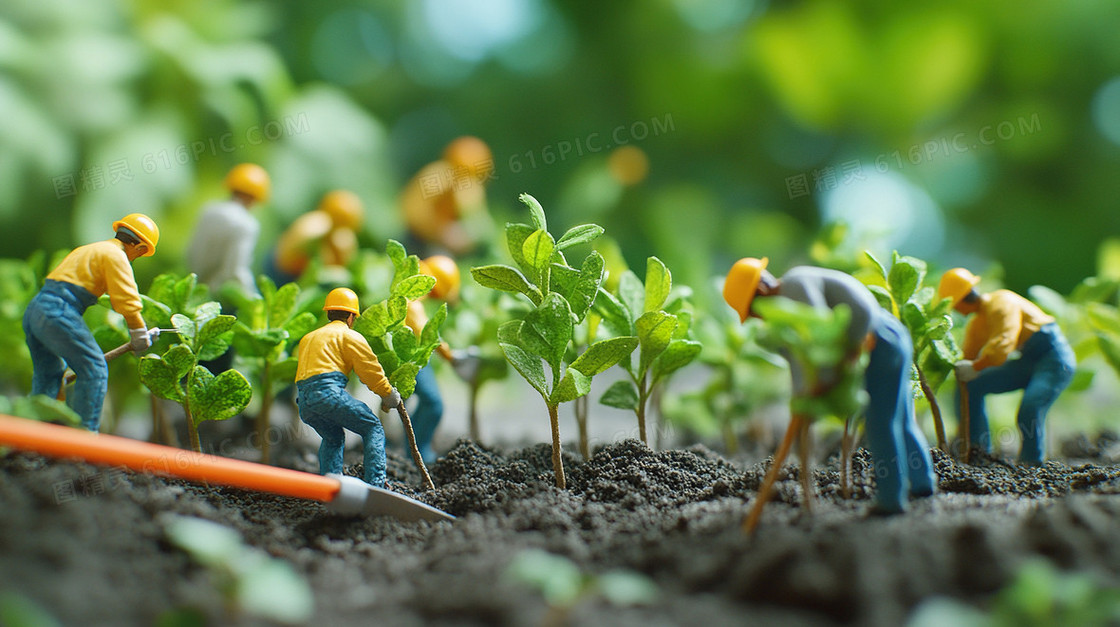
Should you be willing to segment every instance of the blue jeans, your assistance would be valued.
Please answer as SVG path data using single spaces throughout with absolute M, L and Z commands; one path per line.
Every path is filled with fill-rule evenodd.
M 990 452 L 992 445 L 984 399 L 988 395 L 1023 389 L 1023 395 L 1017 417 L 1022 443 L 1019 461 L 1030 464 L 1041 464 L 1045 453 L 1045 419 L 1050 407 L 1071 381 L 1076 364 L 1074 353 L 1056 324 L 1052 323 L 1042 327 L 1020 346 L 1020 358 L 1009 359 L 1001 366 L 986 368 L 973 380 L 967 383 L 969 398 L 970 437 L 973 445 Z M 959 388 L 956 396 L 958 411 L 961 406 Z
M 82 317 L 85 310 L 97 300 L 88 290 L 73 284 L 48 279 L 26 308 L 22 323 L 33 366 L 32 395 L 41 394 L 54 398 L 58 396 L 66 366 L 71 368 L 76 376 L 73 392 L 69 398 L 69 404 L 81 418 L 84 426 L 91 431 L 98 431 L 103 404 L 107 389 L 108 369 L 104 355 Z
M 911 387 L 911 374 L 913 351 L 910 333 L 899 320 L 885 311 L 877 312 L 873 328 L 876 344 L 871 353 L 865 377 L 866 389 L 869 395 L 865 429 L 867 447 L 872 456 L 877 485 L 877 509 L 887 512 L 903 511 L 909 495 L 923 496 L 934 493 L 936 482 L 928 444 L 917 424 Z
M 340 372 L 331 372 L 313 376 L 297 382 L 297 400 L 300 418 L 320 435 L 322 440 L 319 451 L 320 474 L 342 473 L 345 434 L 343 428 L 362 436 L 364 452 L 364 480 L 375 487 L 384 488 L 386 480 L 385 436 L 382 425 L 371 409 L 364 403 L 352 397 L 345 389 L 349 378 Z
M 443 403 L 433 369 L 430 365 L 421 370 L 417 375 L 414 394 L 418 402 L 411 418 L 417 443 L 422 458 L 427 464 L 435 461 L 436 455 L 432 447 L 432 440 L 436 429 L 441 420 L 443 413 Z

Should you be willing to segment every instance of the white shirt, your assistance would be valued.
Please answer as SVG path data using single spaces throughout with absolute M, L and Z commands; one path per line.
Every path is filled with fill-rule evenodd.
M 227 281 L 235 281 L 246 294 L 257 294 L 254 277 L 250 267 L 260 228 L 257 219 L 242 205 L 232 200 L 211 202 L 203 208 L 202 216 L 197 225 L 188 250 L 187 259 L 189 270 L 197 274 L 200 282 L 209 286 L 214 294 Z

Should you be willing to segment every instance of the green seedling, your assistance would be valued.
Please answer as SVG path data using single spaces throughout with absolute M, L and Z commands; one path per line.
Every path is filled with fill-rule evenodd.
M 10 397 L 0 396 L 0 414 L 6 414 L 39 421 L 57 423 L 75 427 L 80 427 L 82 423 L 80 418 L 65 402 L 42 395 Z
M 505 226 L 506 243 L 517 267 L 499 264 L 471 268 L 471 275 L 483 287 L 521 294 L 533 307 L 518 318 L 502 324 L 498 331 L 498 342 L 506 358 L 529 384 L 540 394 L 546 405 L 551 423 L 553 468 L 557 487 L 564 489 L 566 485 L 561 454 L 558 409 L 561 403 L 572 401 L 590 392 L 592 378 L 630 354 L 638 344 L 638 337 L 617 337 L 593 343 L 568 363 L 576 325 L 583 321 L 600 291 L 604 276 L 602 255 L 593 251 L 585 258 L 578 269 L 569 264 L 563 251 L 578 244 L 591 242 L 604 231 L 593 223 L 574 227 L 557 240 L 548 233 L 544 210 L 537 200 L 528 194 L 522 194 L 519 199 L 529 208 L 532 225 L 510 223 Z M 551 378 L 546 376 L 544 364 L 550 369 Z
M 288 283 L 278 288 L 271 279 L 261 274 L 257 280 L 259 297 L 247 297 L 239 293 L 233 297 L 237 303 L 237 322 L 233 328 L 232 344 L 239 359 L 257 373 L 254 378 L 258 383 L 261 402 L 255 425 L 263 463 L 269 463 L 270 447 L 267 431 L 270 425 L 271 406 L 276 392 L 293 384 L 297 368 L 297 358 L 293 351 L 301 337 L 316 327 L 319 317 L 310 311 L 313 301 L 319 298 L 318 290 L 313 289 L 302 292 L 296 283 Z
M 930 406 L 940 450 L 949 451 L 940 408 L 936 398 L 937 391 L 953 370 L 954 363 L 961 358 L 961 352 L 952 334 L 951 299 L 937 299 L 934 287 L 923 287 L 928 265 L 922 260 L 893 252 L 889 271 L 871 252 L 865 252 L 866 257 L 872 262 L 877 273 L 876 280 L 883 284 L 872 283 L 868 286 L 882 307 L 897 316 L 909 330 L 914 348 L 914 379 Z
M 774 483 L 794 441 L 799 441 L 803 505 L 808 513 L 812 509 L 811 444 L 808 427 L 817 419 L 831 417 L 844 421 L 861 413 L 868 402 L 863 380 L 868 357 L 862 351 L 855 360 L 846 359 L 848 330 L 851 313 L 847 306 L 841 305 L 831 309 L 820 309 L 785 298 L 760 298 L 753 303 L 753 309 L 766 323 L 759 331 L 758 342 L 765 348 L 782 353 L 791 362 L 800 366 L 805 382 L 804 391 L 795 391 L 791 399 L 791 422 L 744 524 L 747 533 L 753 532 L 765 504 L 770 497 Z
M 660 589 L 651 579 L 639 573 L 628 570 L 613 570 L 598 574 L 585 574 L 568 558 L 536 549 L 527 549 L 517 554 L 508 567 L 504 578 L 520 585 L 526 586 L 540 593 L 549 607 L 550 616 L 541 623 L 547 625 L 565 625 L 572 610 L 582 602 L 600 599 L 613 606 L 626 607 L 651 604 L 656 601 Z
M 22 320 L 27 307 L 42 285 L 46 266 L 46 255 L 40 250 L 26 260 L 0 259 L 0 391 L 9 388 L 24 390 L 30 387 L 32 372 L 32 365 L 22 326 Z
M 287 624 L 304 624 L 312 617 L 314 606 L 313 594 L 307 582 L 285 561 L 270 557 L 263 551 L 246 545 L 236 531 L 220 524 L 199 518 L 161 514 L 160 519 L 167 539 L 209 572 L 213 584 L 223 600 L 227 614 L 232 618 L 245 615 Z
M 614 383 L 604 394 L 600 402 L 606 405 L 635 412 L 638 422 L 640 439 L 647 444 L 646 408 L 651 395 L 664 384 L 669 376 L 695 359 L 701 351 L 701 344 L 688 338 L 692 315 L 686 304 L 687 293 L 669 300 L 672 287 L 671 272 L 657 257 L 648 257 L 645 284 L 631 271 L 624 272 L 620 280 L 617 298 L 604 291 L 596 299 L 595 310 L 603 319 L 605 325 L 619 336 L 637 336 L 639 344 L 637 365 L 631 354 L 619 362 L 630 378 Z
M 177 331 L 178 342 L 161 355 L 146 354 L 139 362 L 140 380 L 155 396 L 180 403 L 184 409 L 192 449 L 201 452 L 197 425 L 208 420 L 225 420 L 241 412 L 251 400 L 252 388 L 247 379 L 237 370 L 228 370 L 216 376 L 198 362 L 217 358 L 229 348 L 229 333 L 238 320 L 233 316 L 222 315 L 220 306 L 215 300 L 196 307 L 193 318 L 179 313 L 171 315 L 171 324 Z
M 403 400 L 411 396 L 415 389 L 417 373 L 428 364 L 434 350 L 440 345 L 440 329 L 447 317 L 447 307 L 444 302 L 428 321 L 418 336 L 405 323 L 409 302 L 427 295 L 435 285 L 435 277 L 419 274 L 419 258 L 408 254 L 403 245 L 394 240 L 388 240 L 387 253 L 395 269 L 388 298 L 365 309 L 354 325 L 354 329 L 364 336 L 377 357 L 390 382 L 400 393 L 403 402 L 397 408 L 405 428 L 413 458 L 430 490 L 434 487 L 421 457 Z

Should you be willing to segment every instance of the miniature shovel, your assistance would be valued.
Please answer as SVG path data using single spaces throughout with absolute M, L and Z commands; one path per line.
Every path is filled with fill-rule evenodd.
M 131 350 L 131 343 L 127 342 L 105 353 L 104 357 L 107 363 Z M 153 328 L 148 330 L 148 335 L 153 343 L 161 334 L 168 333 L 178 333 L 177 329 L 167 329 Z M 68 370 L 64 377 L 63 385 L 68 385 L 74 382 L 76 378 L 76 374 L 72 371 Z
M 424 503 L 393 491 L 374 487 L 354 477 L 338 475 L 325 476 L 200 453 L 109 435 L 92 433 L 69 427 L 34 421 L 0 414 L 0 444 L 58 458 L 77 458 L 93 463 L 127 467 L 140 472 L 324 502 L 329 511 L 342 515 L 389 516 L 405 522 L 455 520 L 454 516 Z

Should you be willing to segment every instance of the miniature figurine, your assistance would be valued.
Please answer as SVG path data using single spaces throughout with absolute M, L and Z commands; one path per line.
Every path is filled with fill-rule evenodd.
M 401 206 L 406 226 L 413 241 L 408 242 L 410 250 L 426 251 L 426 254 L 447 253 L 458 256 L 471 252 L 489 236 L 492 226 L 486 203 L 485 185 L 493 176 L 494 166 L 492 153 L 486 143 L 477 137 L 463 136 L 452 141 L 445 149 L 441 160 L 429 164 L 420 170 L 407 185 L 402 195 Z
M 324 196 L 315 210 L 305 213 L 288 227 L 280 237 L 273 252 L 268 256 L 266 272 L 278 285 L 296 281 L 303 273 L 312 259 L 317 255 L 326 267 L 344 267 L 348 265 L 358 250 L 357 232 L 364 218 L 364 209 L 361 199 L 354 193 L 344 190 L 334 190 Z
M 870 357 L 865 376 L 865 383 L 869 398 L 865 427 L 868 448 L 872 454 L 877 484 L 875 513 L 890 514 L 904 511 L 909 497 L 924 497 L 934 494 L 936 483 L 927 442 L 916 422 L 910 386 L 912 343 L 909 332 L 899 320 L 880 306 L 864 285 L 852 277 L 839 271 L 812 267 L 797 267 L 790 270 L 779 280 L 766 270 L 768 259 L 744 258 L 735 263 L 728 273 L 723 293 L 726 301 L 740 316 L 741 322 L 754 315 L 750 307 L 755 298 L 780 296 L 821 308 L 833 308 L 842 304 L 851 308 L 851 318 L 848 339 L 848 358 L 856 359 L 861 351 L 870 346 Z M 799 364 L 790 362 L 794 392 L 808 393 Z
M 296 376 L 297 400 L 300 418 L 321 436 L 319 459 L 321 474 L 341 474 L 343 468 L 344 428 L 361 435 L 364 446 L 364 480 L 375 487 L 384 488 L 386 479 L 385 435 L 381 422 L 367 405 L 351 396 L 346 389 L 349 372 L 356 372 L 360 381 L 382 398 L 382 410 L 387 411 L 398 406 L 401 401 L 400 394 L 390 383 L 374 353 L 363 336 L 351 328 L 360 313 L 358 296 L 349 288 L 336 288 L 327 295 L 324 306 L 329 322 L 322 327 L 305 335 L 298 345 L 298 363 Z
M 154 255 L 160 230 L 150 217 L 134 212 L 112 223 L 115 238 L 78 247 L 69 253 L 47 276 L 44 285 L 27 307 L 22 322 L 33 365 L 32 395 L 43 394 L 53 398 L 58 395 L 66 365 L 74 371 L 76 378 L 70 404 L 90 431 L 98 431 L 108 380 L 108 367 L 105 357 L 83 319 L 85 310 L 107 292 L 113 309 L 125 317 L 133 351 L 138 355 L 151 346 L 152 337 L 141 314 L 142 305 L 131 264 L 136 258 Z
M 981 280 L 965 268 L 955 268 L 943 273 L 938 290 L 939 298 L 951 298 L 955 309 L 965 316 L 975 314 L 967 325 L 962 349 L 964 358 L 956 363 L 957 380 L 967 387 L 968 407 L 964 408 L 958 398 L 958 411 L 968 411 L 970 443 L 990 453 L 992 445 L 984 399 L 987 395 L 1023 389 L 1023 395 L 1017 417 L 1017 424 L 1023 440 L 1018 460 L 1025 465 L 1041 465 L 1045 455 L 1045 419 L 1049 408 L 1071 381 L 1076 365 L 1075 356 L 1054 319 L 1032 302 L 1009 290 L 980 293 L 975 288 Z
M 423 460 L 431 464 L 436 458 L 431 439 L 443 416 L 443 403 L 433 370 L 429 364 L 417 374 L 414 394 L 417 399 L 417 405 L 411 416 L 417 445 Z M 436 281 L 429 295 L 450 304 L 457 303 L 461 280 L 458 266 L 450 257 L 435 255 L 420 261 L 420 273 L 435 277 Z M 469 380 L 471 368 L 477 368 L 478 357 L 464 350 L 451 351 L 446 342 L 441 342 L 437 349 L 440 356 L 447 360 L 460 377 Z M 423 303 L 426 296 L 409 302 L 405 323 L 418 337 L 428 320 Z
M 251 163 L 243 163 L 230 170 L 223 183 L 231 194 L 228 200 L 212 202 L 203 208 L 201 218 L 198 222 L 187 253 L 188 269 L 196 274 L 200 282 L 210 287 L 215 295 L 225 282 L 234 282 L 245 294 L 254 295 L 257 290 L 251 266 L 260 229 L 258 221 L 251 212 L 254 205 L 267 201 L 270 193 L 270 177 L 262 167 Z

